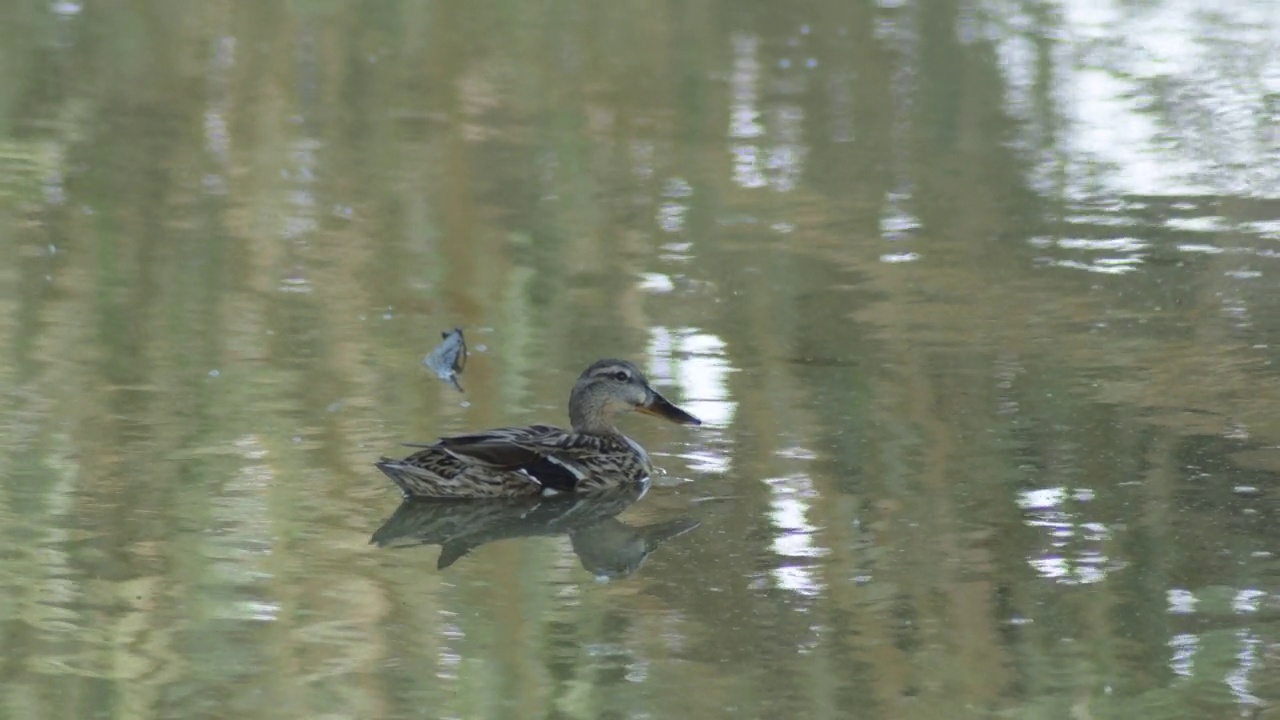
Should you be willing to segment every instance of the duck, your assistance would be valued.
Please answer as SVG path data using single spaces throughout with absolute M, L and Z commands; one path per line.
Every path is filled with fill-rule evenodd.
M 429 443 L 404 443 L 421 449 L 401 459 L 382 457 L 374 465 L 399 487 L 404 498 L 503 498 L 548 496 L 563 493 L 591 493 L 648 480 L 652 465 L 644 448 L 620 432 L 613 424 L 621 414 L 634 411 L 683 425 L 702 425 L 699 419 L 669 401 L 652 387 L 635 363 L 620 359 L 602 359 L 591 364 L 580 374 L 571 391 L 568 407 L 571 430 L 548 425 L 497 428 L 468 434 L 443 437 Z

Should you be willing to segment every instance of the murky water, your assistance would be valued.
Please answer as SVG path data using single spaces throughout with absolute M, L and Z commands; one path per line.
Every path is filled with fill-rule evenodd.
M 11 3 L 0 30 L 0 639 L 0 718 L 1280 718 L 1280 293 L 1280 14 L 1271 0 L 806 2 Z M 631 358 L 706 426 L 686 429 L 635 417 L 624 425 L 663 468 L 646 494 L 583 507 L 557 499 L 532 511 L 407 509 L 372 462 L 404 442 L 505 424 L 564 421 L 568 389 L 584 365 L 605 355 Z M 464 327 L 472 352 L 460 393 L 420 366 L 420 358 L 454 325 Z

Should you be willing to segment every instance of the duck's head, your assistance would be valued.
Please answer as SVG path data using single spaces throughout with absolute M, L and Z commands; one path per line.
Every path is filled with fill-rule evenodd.
M 612 419 L 623 412 L 634 411 L 662 418 L 675 423 L 689 425 L 700 425 L 701 421 L 673 404 L 652 388 L 643 374 L 633 363 L 618 359 L 604 359 L 596 362 L 583 371 L 574 386 L 569 403 L 570 419 L 574 429 L 581 432 L 612 432 Z

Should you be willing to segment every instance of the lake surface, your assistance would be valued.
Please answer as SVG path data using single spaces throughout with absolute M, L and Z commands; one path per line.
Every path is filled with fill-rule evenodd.
M 1027 0 L 576 2 L 15 2 L 0 28 L 0 718 L 701 718 L 1280 718 L 1280 12 L 1274 0 Z M 408 508 L 372 462 L 405 442 L 513 423 L 565 423 L 568 388 L 591 360 L 634 359 L 663 393 L 706 421 L 697 429 L 626 417 L 622 426 L 662 467 L 645 494 L 611 508 L 550 506 L 508 522 L 499 507 L 453 518 Z M 459 393 L 419 364 L 445 329 L 462 326 L 472 350 Z M 441 551 L 412 533 L 439 526 L 499 528 L 485 541 Z

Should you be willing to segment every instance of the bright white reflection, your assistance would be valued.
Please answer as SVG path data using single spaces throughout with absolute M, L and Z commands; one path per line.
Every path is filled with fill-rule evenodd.
M 1137 252 L 1150 247 L 1149 243 L 1136 238 L 1109 238 L 1105 239 L 1083 238 L 1062 238 L 1057 241 L 1058 246 L 1067 249 L 1099 250 L 1104 251 L 1127 252 Z
M 828 554 L 828 549 L 813 545 L 812 534 L 818 529 L 807 521 L 808 500 L 793 496 L 776 496 L 770 500 L 770 516 L 772 523 L 779 531 L 772 544 L 773 551 L 780 555 L 792 557 L 820 557 Z M 776 479 L 768 482 L 774 482 L 780 479 Z
M 1025 524 L 1043 530 L 1045 543 L 1038 555 L 1028 558 L 1028 563 L 1043 577 L 1070 584 L 1088 584 L 1102 582 L 1116 566 L 1101 550 L 1101 545 L 1110 537 L 1110 531 L 1106 524 L 1084 520 L 1079 509 L 1094 498 L 1093 490 L 1085 488 L 1052 487 L 1026 490 L 1019 493 L 1016 502 L 1026 515 Z
M 1133 96 L 1133 85 L 1104 70 L 1089 69 L 1076 72 L 1073 82 L 1062 84 L 1060 91 L 1067 96 L 1065 106 L 1072 109 L 1074 131 L 1069 135 L 1066 143 L 1075 154 L 1104 161 L 1111 170 L 1109 179 L 1121 190 L 1137 194 L 1189 194 L 1208 191 L 1204 186 L 1192 181 L 1197 169 L 1195 164 L 1169 152 L 1158 139 L 1160 129 L 1150 115 L 1140 111 L 1139 102 Z
M 1280 91 L 1280 72 L 1266 58 L 1274 56 L 1276 26 L 1275 3 L 1258 0 L 1220 0 L 1209 11 L 1205 3 L 1165 1 L 1136 4 L 1122 0 L 1087 0 L 1057 4 L 1055 33 L 1073 41 L 1059 44 L 1048 59 L 1039 59 L 1035 39 L 1042 21 L 1016 4 L 1004 3 L 976 33 L 984 35 L 996 48 L 1007 85 L 1006 110 L 1023 120 L 1022 143 L 1024 152 L 1035 160 L 1034 183 L 1042 192 L 1083 196 L 1105 191 L 1160 195 L 1228 191 L 1273 197 L 1280 193 L 1280 166 L 1268 159 L 1274 156 L 1272 135 L 1259 131 L 1271 122 L 1270 98 Z M 1052 63 L 1054 77 L 1049 90 L 1064 120 L 1049 127 L 1040 119 L 1043 76 L 1037 72 L 1043 62 Z M 1063 158 L 1083 158 L 1063 167 Z
M 674 384 L 681 389 L 682 406 L 709 426 L 725 426 L 731 423 L 737 403 L 729 399 L 727 380 L 731 369 L 723 354 L 725 343 L 716 336 L 690 328 L 670 329 L 655 325 L 650 331 L 650 340 L 647 354 L 649 358 L 649 372 L 655 382 Z
M 657 221 L 659 226 L 664 232 L 673 233 L 679 232 L 683 229 L 684 221 L 684 216 L 687 210 L 686 206 L 673 201 L 664 201 L 657 211 Z
M 1040 260 L 1048 265 L 1105 274 L 1122 274 L 1138 270 L 1145 258 L 1150 244 L 1137 238 L 1128 237 L 1099 239 L 1093 238 L 1062 238 L 1056 239 L 1043 236 L 1036 236 L 1027 240 L 1032 246 L 1044 249 L 1055 246 L 1063 249 L 1097 253 L 1105 252 L 1118 254 L 1107 257 L 1095 256 L 1088 260 L 1044 258 Z
M 1273 240 L 1280 239 L 1280 220 L 1259 220 L 1248 222 L 1240 223 L 1238 227 L 1241 231 L 1257 234 L 1265 238 Z
M 1066 492 L 1063 487 L 1036 489 L 1022 491 L 1017 499 L 1017 503 L 1023 510 L 1036 509 L 1047 509 L 1056 506 L 1066 498 Z
M 908 239 L 912 233 L 920 228 L 921 224 L 920 220 L 909 211 L 907 205 L 910 200 L 910 193 L 908 189 L 900 189 L 899 191 L 889 192 L 886 196 L 880 221 L 880 229 L 881 237 L 887 240 L 901 240 Z
M 1169 218 L 1164 222 L 1165 226 L 1171 229 L 1193 232 L 1215 233 L 1229 231 L 1233 225 L 1224 218 L 1215 216 Z
M 816 579 L 816 575 L 813 568 L 805 567 L 787 566 L 773 569 L 771 573 L 778 587 L 811 597 L 816 596 L 821 592 L 822 586 Z
M 1254 589 L 1243 589 L 1238 591 L 1233 599 L 1232 605 L 1233 611 L 1239 614 L 1254 613 L 1259 611 L 1261 601 L 1268 596 L 1266 592 Z
M 243 619 L 264 622 L 268 622 L 276 620 L 278 616 L 280 608 L 280 604 L 275 602 L 253 601 L 246 601 L 239 604 Z
M 1194 657 L 1199 647 L 1199 638 L 1192 634 L 1179 634 L 1170 639 L 1169 643 L 1172 653 L 1169 664 L 1171 671 L 1178 675 L 1189 677 L 1194 673 Z
M 671 329 L 658 326 L 650 328 L 648 373 L 656 385 L 673 384 L 680 388 L 680 405 L 711 427 L 724 427 L 732 422 L 737 403 L 730 399 L 727 380 L 731 368 L 724 356 L 724 342 L 717 337 L 691 328 Z M 697 448 L 681 454 L 696 472 L 724 473 L 730 469 L 730 457 L 717 449 L 713 442 L 703 442 Z
M 1227 250 L 1213 245 L 1193 243 L 1179 243 L 1176 248 L 1181 252 L 1212 254 L 1221 254 L 1227 252 Z
M 1099 258 L 1090 263 L 1071 260 L 1056 260 L 1051 263 L 1056 266 L 1071 269 L 1083 270 L 1096 273 L 1117 275 L 1135 271 L 1139 268 L 1135 266 L 1141 262 L 1141 258 Z
M 772 547 L 773 552 L 784 559 L 821 557 L 828 554 L 829 550 L 816 544 L 813 535 L 820 529 L 808 521 L 810 501 L 816 494 L 810 478 L 804 474 L 795 474 L 782 477 L 764 479 L 771 492 L 769 516 L 775 531 Z M 772 570 L 771 574 L 777 587 L 808 596 L 818 595 L 824 586 L 814 568 L 794 565 L 786 565 Z
M 691 255 L 692 243 L 684 242 L 672 242 L 661 245 L 662 252 L 658 257 L 665 261 L 681 262 L 691 260 Z
M 641 289 L 651 292 L 660 293 L 668 293 L 674 291 L 674 284 L 669 275 L 658 273 L 642 273 L 639 285 Z
M 1251 686 L 1250 673 L 1257 668 L 1259 661 L 1259 648 L 1263 643 L 1253 631 L 1241 629 L 1235 633 L 1237 639 L 1240 643 L 1240 648 L 1236 656 L 1240 666 L 1227 674 L 1225 681 L 1235 696 L 1239 704 L 1254 707 L 1264 704 L 1260 697 L 1251 692 Z
M 1114 214 L 1145 209 L 1145 205 L 1141 203 L 1125 202 L 1109 202 L 1105 208 L 1099 208 L 1103 212 L 1070 212 L 1064 216 L 1064 222 L 1072 224 L 1119 227 L 1132 227 L 1140 224 L 1138 218 L 1133 216 Z
M 887 253 L 880 256 L 880 261 L 884 263 L 891 264 L 913 262 L 920 259 L 920 254 L 913 252 L 906 252 L 902 253 Z

